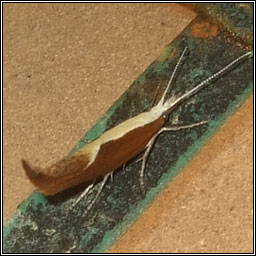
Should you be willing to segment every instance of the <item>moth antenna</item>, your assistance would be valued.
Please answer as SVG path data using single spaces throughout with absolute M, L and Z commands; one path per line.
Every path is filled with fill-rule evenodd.
M 241 60 L 252 54 L 252 51 L 251 51 L 242 55 L 237 58 L 220 70 L 197 85 L 195 87 L 184 94 L 183 95 L 173 102 L 173 99 L 171 99 L 167 100 L 164 104 L 167 109 L 168 110 L 164 113 L 167 114 L 172 111 L 172 107 L 178 104 L 194 95 L 199 91 L 209 84 L 209 82 L 218 77 Z
M 163 105 L 167 94 L 168 92 L 171 88 L 172 82 L 177 71 L 185 54 L 185 51 L 186 53 L 188 47 L 185 47 L 177 63 L 176 64 L 176 65 L 173 72 L 172 73 L 171 78 L 170 78 L 166 88 L 163 95 L 162 96 L 158 104 L 161 105 Z

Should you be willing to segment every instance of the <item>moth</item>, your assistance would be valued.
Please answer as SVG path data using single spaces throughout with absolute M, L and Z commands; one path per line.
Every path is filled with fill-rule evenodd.
M 123 165 L 143 151 L 145 151 L 142 160 L 142 164 L 140 174 L 140 183 L 143 188 L 143 175 L 145 168 L 148 155 L 158 135 L 163 132 L 184 129 L 206 124 L 206 121 L 179 127 L 163 127 L 166 121 L 168 116 L 177 106 L 193 96 L 210 84 L 211 81 L 221 75 L 236 64 L 241 60 L 246 58 L 253 52 L 248 52 L 235 59 L 230 63 L 217 72 L 200 83 L 196 86 L 179 97 L 166 98 L 171 87 L 174 76 L 188 48 L 185 48 L 181 54 L 165 90 L 159 102 L 148 111 L 139 114 L 119 124 L 106 132 L 73 154 L 65 157 L 47 168 L 33 167 L 26 161 L 22 159 L 22 165 L 29 180 L 45 195 L 54 195 L 67 189 L 85 182 L 92 182 L 83 194 L 83 197 L 93 185 L 96 179 L 103 177 L 102 184 L 99 191 L 100 192 L 106 182 L 108 177 L 118 168 Z

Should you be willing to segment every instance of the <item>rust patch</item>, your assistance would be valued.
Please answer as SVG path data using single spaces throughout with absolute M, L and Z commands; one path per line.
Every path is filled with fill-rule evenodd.
M 173 58 L 176 55 L 177 51 L 177 47 L 173 47 L 175 48 L 171 49 L 168 44 L 164 49 L 161 54 L 157 59 L 158 62 L 163 62 L 167 59 Z
M 210 37 L 215 37 L 218 35 L 219 29 L 217 25 L 208 21 L 204 21 L 202 22 L 198 22 L 192 25 L 191 31 L 191 35 L 195 38 L 200 38 L 200 37 L 204 39 L 208 39 Z
M 174 47 L 171 53 L 170 54 L 169 58 L 173 58 L 177 53 L 177 47 Z
M 237 6 L 240 8 L 242 8 L 249 12 L 253 12 L 252 11 L 250 4 L 246 3 L 241 3 Z

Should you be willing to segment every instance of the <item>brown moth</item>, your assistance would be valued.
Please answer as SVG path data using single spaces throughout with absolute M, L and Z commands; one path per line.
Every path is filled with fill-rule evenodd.
M 166 117 L 172 110 L 182 102 L 195 94 L 209 84 L 210 81 L 224 73 L 228 69 L 234 65 L 239 61 L 249 56 L 252 52 L 248 52 L 237 58 L 216 73 L 205 80 L 184 94 L 180 97 L 166 99 L 166 97 L 175 73 L 185 53 L 186 49 L 184 49 L 181 55 L 163 95 L 159 102 L 149 110 L 127 120 L 113 128 L 107 131 L 99 137 L 82 148 L 72 155 L 65 157 L 54 164 L 47 168 L 31 167 L 28 162 L 22 159 L 22 163 L 26 174 L 30 181 L 44 194 L 49 195 L 53 195 L 76 185 L 87 182 L 92 182 L 96 179 L 108 175 L 118 168 L 126 163 L 144 150 L 145 154 L 142 160 L 141 179 L 141 183 L 143 187 L 143 174 L 145 167 L 147 157 L 152 146 L 156 138 L 161 132 L 189 128 L 199 125 L 205 124 L 206 122 L 202 122 L 190 125 L 173 128 L 163 127 L 165 123 Z

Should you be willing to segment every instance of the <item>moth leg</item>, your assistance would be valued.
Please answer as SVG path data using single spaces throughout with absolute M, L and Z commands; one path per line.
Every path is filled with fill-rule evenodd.
M 113 175 L 113 172 L 106 174 L 100 184 L 100 186 L 97 192 L 97 193 L 93 199 L 89 204 L 84 214 L 82 215 L 86 215 L 86 213 L 90 210 L 97 200 L 104 187 L 107 182 L 108 178 Z
M 144 157 L 145 159 L 146 150 L 144 149 L 146 149 L 153 143 L 154 145 L 154 141 L 153 140 L 157 139 L 153 137 L 155 137 L 155 136 L 153 136 L 146 146 L 145 146 L 143 150 L 145 150 L 144 153 L 144 155 L 136 160 L 135 159 L 135 163 L 142 161 L 143 161 Z M 158 133 L 157 132 L 156 137 L 157 137 Z M 148 152 L 147 156 L 149 154 Z M 152 149 L 152 146 L 151 147 Z
M 86 197 L 89 192 L 93 187 L 95 185 L 94 182 L 88 186 L 77 199 L 71 206 L 70 208 L 73 209 L 82 199 Z
M 114 182 L 114 175 L 113 177 L 114 172 L 113 170 L 110 174 L 110 178 L 112 183 Z M 124 169 L 125 168 L 125 164 L 123 168 Z
M 203 125 L 208 123 L 208 121 L 203 121 L 196 123 L 182 126 L 172 127 L 164 127 L 159 131 L 160 133 L 168 131 L 177 131 L 179 130 L 192 128 L 198 126 Z
M 178 131 L 178 130 L 191 128 L 202 125 L 208 123 L 208 121 L 203 121 L 196 123 L 182 126 L 172 127 L 164 127 L 156 133 L 148 143 L 146 146 L 146 149 L 142 158 L 136 161 L 136 162 L 142 160 L 142 163 L 140 173 L 140 185 L 143 192 L 145 193 L 144 180 L 144 173 L 146 165 L 146 162 L 148 158 L 150 152 L 155 142 L 155 141 L 159 134 L 163 133 L 161 132 L 174 131 Z
M 125 162 L 122 166 L 122 172 L 124 172 L 126 167 L 126 163 Z M 111 172 L 111 181 L 113 184 L 113 172 L 115 171 Z
M 144 178 L 144 173 L 146 165 L 146 162 L 150 152 L 154 144 L 157 137 L 161 132 L 160 133 L 161 129 L 158 133 L 156 133 L 148 143 L 145 148 L 147 149 L 145 151 L 143 157 L 136 161 L 136 162 L 142 160 L 142 163 L 140 173 L 140 183 L 141 191 L 142 189 L 143 193 L 145 193 Z

